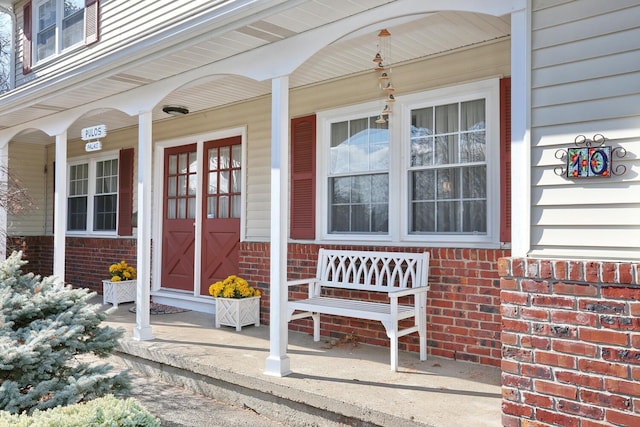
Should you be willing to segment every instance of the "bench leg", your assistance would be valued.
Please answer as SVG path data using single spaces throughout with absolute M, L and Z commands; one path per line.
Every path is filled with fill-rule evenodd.
M 395 329 L 390 335 L 390 367 L 391 371 L 397 371 L 398 367 L 398 342 L 397 327 L 397 323 Z
M 420 348 L 420 360 L 425 361 L 427 358 L 427 349 L 426 318 L 426 296 L 421 296 L 420 299 L 419 312 L 417 316 L 419 338 Z
M 320 341 L 320 314 L 318 313 L 312 313 L 311 317 L 312 316 L 314 328 L 314 341 L 316 342 Z
M 391 371 L 397 371 L 398 367 L 398 338 L 399 336 L 398 331 L 399 327 L 397 321 L 391 321 L 389 322 L 382 322 L 388 336 L 390 340 L 390 367 Z

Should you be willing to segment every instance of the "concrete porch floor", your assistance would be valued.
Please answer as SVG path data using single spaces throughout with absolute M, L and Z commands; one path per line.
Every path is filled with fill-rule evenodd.
M 329 342 L 326 337 L 315 343 L 311 335 L 289 332 L 289 354 L 292 374 L 283 378 L 264 375 L 265 361 L 269 354 L 269 326 L 245 326 L 240 333 L 229 327 L 215 328 L 213 314 L 190 312 L 150 316 L 154 340 L 138 341 L 131 339 L 136 315 L 128 310 L 134 304 L 121 304 L 108 318 L 107 323 L 115 327 L 124 327 L 125 333 L 118 355 L 126 365 L 145 374 L 240 407 L 248 408 L 290 426 L 316 425 L 403 426 L 423 425 L 437 427 L 467 425 L 492 427 L 501 425 L 501 394 L 499 369 L 429 356 L 428 361 L 420 362 L 417 354 L 400 352 L 398 373 L 389 370 L 389 349 L 348 342 Z

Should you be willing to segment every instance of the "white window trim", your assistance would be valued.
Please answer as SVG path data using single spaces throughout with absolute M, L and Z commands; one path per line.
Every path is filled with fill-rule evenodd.
M 32 63 L 34 67 L 55 60 L 59 55 L 68 53 L 84 45 L 84 39 L 86 32 L 86 7 L 83 5 L 83 31 L 81 40 L 74 44 L 61 50 L 63 33 L 61 32 L 64 10 L 64 0 L 56 0 L 56 16 L 55 39 L 55 52 L 45 58 L 38 58 L 38 36 L 39 28 L 38 23 L 39 19 L 39 6 L 48 0 L 37 0 L 32 3 L 32 50 Z
M 386 234 L 378 233 L 328 233 L 329 216 L 328 212 L 329 200 L 328 179 L 329 175 L 330 153 L 327 147 L 330 139 L 332 123 L 380 115 L 381 107 L 380 102 L 376 101 L 317 113 L 316 152 L 318 163 L 317 173 L 316 214 L 316 235 L 327 241 L 337 241 L 354 240 L 372 242 L 380 241 L 388 243 L 393 240 L 392 231 L 392 218 L 389 214 L 389 230 Z M 390 149 L 389 170 L 389 187 L 393 189 L 392 174 L 395 152 Z M 390 141 L 394 141 L 393 130 L 393 122 L 389 122 L 389 133 Z M 394 203 L 389 190 L 389 207 Z
M 390 149 L 389 168 L 389 230 L 387 235 L 373 234 L 337 234 L 328 232 L 328 174 L 330 162 L 327 146 L 332 122 L 378 115 L 382 106 L 379 100 L 352 106 L 339 108 L 317 113 L 317 129 L 316 150 L 318 162 L 316 204 L 316 234 L 320 240 L 331 242 L 361 242 L 386 244 L 397 243 L 407 246 L 422 246 L 499 248 L 500 212 L 500 131 L 499 124 L 500 110 L 499 79 L 494 78 L 396 97 L 389 123 L 390 146 L 401 143 L 401 150 Z M 487 180 L 487 232 L 482 234 L 410 234 L 408 230 L 409 208 L 408 169 L 410 157 L 409 129 L 411 109 L 470 100 L 484 98 L 486 102 Z M 404 190 L 400 191 L 391 191 L 396 188 Z
M 94 211 L 93 202 L 95 194 L 96 172 L 96 163 L 100 161 L 111 160 L 119 160 L 119 151 L 110 151 L 96 155 L 75 157 L 67 161 L 67 182 L 65 183 L 67 190 L 67 199 L 64 203 L 68 203 L 70 188 L 70 170 L 72 166 L 81 164 L 88 163 L 88 174 L 89 178 L 87 200 L 87 219 L 86 230 L 68 230 L 68 219 L 65 219 L 65 228 L 67 236 L 81 236 L 100 237 L 102 236 L 113 237 L 117 236 L 118 229 L 119 225 L 118 220 L 118 214 L 120 206 L 120 198 L 118 192 L 116 211 L 116 228 L 112 231 L 93 231 L 93 215 Z M 120 178 L 118 173 L 118 183 L 117 188 L 119 191 Z

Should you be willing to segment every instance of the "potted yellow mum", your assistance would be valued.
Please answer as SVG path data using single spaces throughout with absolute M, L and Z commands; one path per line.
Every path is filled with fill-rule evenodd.
M 137 292 L 136 269 L 128 264 L 125 260 L 113 264 L 109 266 L 110 279 L 103 280 L 103 304 L 112 303 L 115 308 L 119 303 L 128 302 L 135 302 Z
M 246 280 L 235 275 L 231 275 L 223 280 L 213 283 L 209 288 L 209 294 L 215 298 L 216 306 L 215 327 L 219 329 L 221 325 L 236 327 L 236 331 L 240 331 L 243 326 L 254 324 L 256 326 L 260 326 L 260 314 L 259 312 L 261 291 L 250 286 Z

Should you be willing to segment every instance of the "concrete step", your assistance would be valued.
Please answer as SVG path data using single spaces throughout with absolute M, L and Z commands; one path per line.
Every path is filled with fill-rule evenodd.
M 288 426 L 352 426 L 363 427 L 386 426 L 411 427 L 427 425 L 386 413 L 348 403 L 336 398 L 290 387 L 285 384 L 279 385 L 265 379 L 236 372 L 221 369 L 178 354 L 168 354 L 148 349 L 133 342 L 125 342 L 112 358 L 113 362 L 135 371 L 146 377 L 184 388 L 198 394 L 241 409 L 247 409 Z

